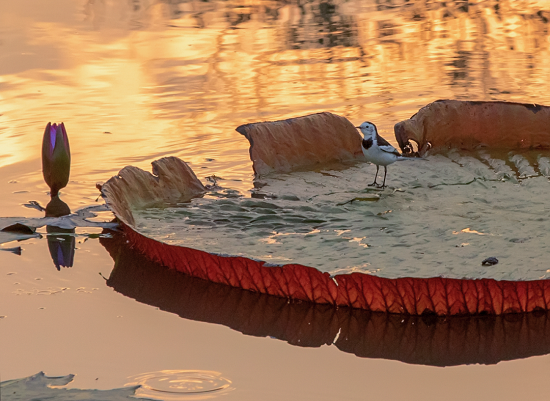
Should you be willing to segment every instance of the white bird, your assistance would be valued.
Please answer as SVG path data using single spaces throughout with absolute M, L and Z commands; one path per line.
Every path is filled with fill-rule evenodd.
M 387 166 L 398 160 L 407 160 L 392 145 L 379 135 L 376 127 L 373 123 L 366 121 L 356 128 L 360 129 L 364 137 L 362 141 L 362 150 L 366 160 L 376 165 L 377 169 L 374 182 L 368 186 L 376 186 L 381 188 L 385 188 L 385 183 L 387 171 Z M 376 182 L 380 165 L 384 167 L 384 180 L 381 186 Z

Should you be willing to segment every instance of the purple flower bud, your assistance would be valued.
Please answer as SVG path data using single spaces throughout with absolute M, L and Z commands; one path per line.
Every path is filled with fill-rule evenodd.
M 63 123 L 57 124 L 48 123 L 44 133 L 42 148 L 42 159 L 43 175 L 46 182 L 50 188 L 52 197 L 57 195 L 60 189 L 64 188 L 68 182 L 70 174 L 70 149 L 67 134 Z
M 51 143 L 50 149 L 50 153 L 49 151 L 50 157 L 53 153 L 53 149 L 54 151 L 56 140 L 56 136 L 57 126 L 55 123 L 51 126 L 50 131 L 50 145 Z

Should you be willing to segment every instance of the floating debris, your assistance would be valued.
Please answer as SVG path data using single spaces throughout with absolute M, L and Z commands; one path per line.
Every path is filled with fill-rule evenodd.
M 482 261 L 482 265 L 485 266 L 490 266 L 498 264 L 498 259 L 494 257 L 490 257 L 488 258 L 487 258 Z
M 16 401 L 39 400 L 49 399 L 59 401 L 71 401 L 75 400 L 84 401 L 146 401 L 149 399 L 135 397 L 136 390 L 140 388 L 140 385 L 110 390 L 95 390 L 73 389 L 62 388 L 74 380 L 74 375 L 61 376 L 57 377 L 48 377 L 42 371 L 36 374 L 25 378 L 4 381 L 0 383 L 0 389 L 2 396 L 2 401 Z

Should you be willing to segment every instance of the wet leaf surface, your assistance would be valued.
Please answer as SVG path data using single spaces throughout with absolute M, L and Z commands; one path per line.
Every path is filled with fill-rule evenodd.
M 546 198 L 550 195 L 550 184 L 547 177 L 540 172 L 535 176 L 524 176 L 507 163 L 508 157 L 534 161 L 549 156 L 537 151 L 518 153 L 502 159 L 483 151 L 461 153 L 454 151 L 444 155 L 430 156 L 426 162 L 406 161 L 389 166 L 388 187 L 383 191 L 365 187 L 375 172 L 374 166 L 362 162 L 350 168 L 270 175 L 261 178 L 265 185 L 253 192 L 266 195 L 261 199 L 242 197 L 229 199 L 210 193 L 178 207 L 152 208 L 134 211 L 137 229 L 144 234 L 173 245 L 182 245 L 210 252 L 245 256 L 274 263 L 299 263 L 332 273 L 360 271 L 387 277 L 419 277 L 490 278 L 512 280 L 540 279 L 547 276 L 546 256 L 548 249 Z M 480 265 L 479 256 L 488 253 L 499 255 L 499 266 L 488 271 Z M 517 238 L 532 238 L 528 241 L 516 241 Z M 467 242 L 468 246 L 456 246 Z

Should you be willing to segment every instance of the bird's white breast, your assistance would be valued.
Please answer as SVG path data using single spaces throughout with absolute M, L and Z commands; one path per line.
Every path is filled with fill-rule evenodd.
M 389 153 L 381 150 L 375 142 L 369 149 L 362 148 L 363 153 L 368 161 L 377 165 L 386 166 L 396 161 L 397 157 L 395 154 Z

